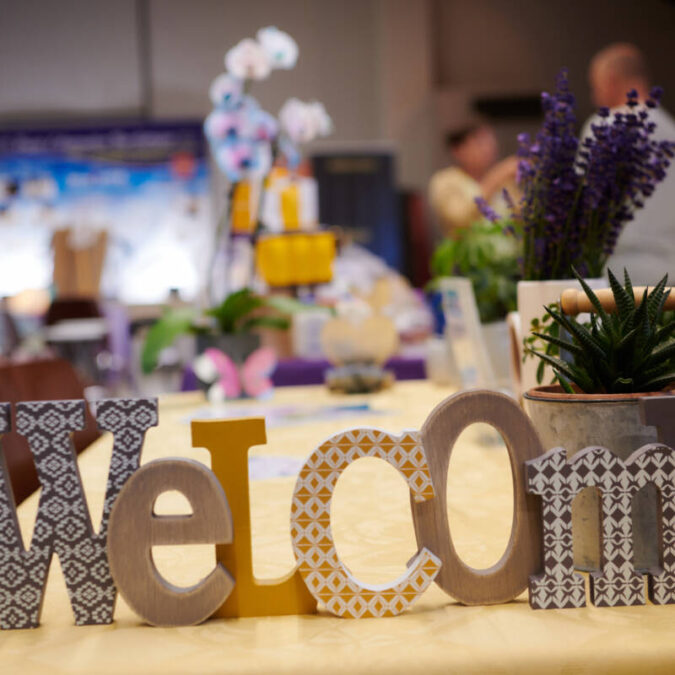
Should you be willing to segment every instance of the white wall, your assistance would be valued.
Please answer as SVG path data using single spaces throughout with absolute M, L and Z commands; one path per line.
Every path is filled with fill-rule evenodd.
M 149 112 L 156 117 L 203 117 L 209 109 L 208 84 L 222 69 L 225 49 L 265 25 L 274 24 L 294 35 L 300 46 L 300 58 L 295 71 L 273 73 L 270 79 L 255 86 L 254 93 L 265 107 L 275 113 L 288 95 L 323 100 L 335 122 L 335 143 L 385 140 L 398 151 L 399 180 L 403 186 L 423 188 L 433 170 L 447 161 L 442 145 L 443 131 L 465 115 L 474 95 L 509 93 L 535 94 L 550 86 L 560 65 L 570 66 L 572 83 L 580 100 L 582 118 L 590 111 L 585 68 L 594 51 L 613 40 L 632 40 L 644 49 L 654 69 L 655 79 L 666 87 L 666 104 L 675 109 L 675 71 L 670 48 L 675 28 L 675 3 L 664 0 L 376 0 L 0 0 L 0 119 L 65 116 L 139 114 L 145 107 L 137 29 L 139 9 L 146 8 L 149 27 Z M 514 151 L 516 131 L 533 125 L 531 120 L 515 120 L 497 125 L 505 151 Z
M 433 35 L 429 0 L 379 0 L 377 4 L 378 48 L 379 115 L 381 136 L 392 141 L 397 152 L 399 183 L 403 186 L 424 187 L 435 159 L 434 144 L 435 119 L 432 50 Z
M 0 5 L 0 117 L 15 118 L 78 115 L 86 113 L 136 113 L 140 111 L 141 96 L 135 23 L 135 0 L 117 0 L 110 2 L 95 0 L 1 0 Z
M 335 120 L 335 139 L 356 140 L 378 137 L 378 87 L 376 73 L 375 14 L 373 0 L 342 0 L 335 2 L 308 0 L 192 0 L 152 0 L 150 17 L 153 72 L 153 112 L 159 116 L 203 115 L 209 110 L 208 84 L 223 68 L 224 51 L 244 37 L 254 36 L 257 29 L 267 25 L 275 25 L 291 34 L 301 47 L 297 67 L 291 71 L 275 71 L 269 79 L 256 85 L 252 92 L 268 110 L 276 112 L 286 98 L 293 95 L 303 99 L 315 98 L 322 101 Z
M 275 71 L 269 79 L 256 85 L 253 92 L 267 109 L 275 113 L 289 95 L 322 100 L 335 120 L 335 140 L 368 140 L 379 136 L 376 25 L 375 0 L 342 0 L 335 2 L 303 0 L 147 0 L 150 35 L 150 115 L 163 118 L 202 117 L 209 111 L 208 87 L 212 79 L 223 70 L 223 55 L 230 46 L 265 25 L 276 25 L 292 34 L 300 45 L 300 59 L 294 71 Z M 7 119 L 63 116 L 138 114 L 143 106 L 137 29 L 138 3 L 134 0 L 2 0 L 0 7 L 0 117 Z
M 435 23 L 438 41 L 438 82 L 442 87 L 463 88 L 482 93 L 535 93 L 549 87 L 561 65 L 570 69 L 570 81 L 578 98 L 582 115 L 590 114 L 591 104 L 588 89 L 587 70 L 590 59 L 600 49 L 612 42 L 627 41 L 637 44 L 645 54 L 653 72 L 653 79 L 666 87 L 666 100 L 675 103 L 675 69 L 672 56 L 672 43 L 675 32 L 675 3 L 668 0 L 512 0 L 434 0 Z

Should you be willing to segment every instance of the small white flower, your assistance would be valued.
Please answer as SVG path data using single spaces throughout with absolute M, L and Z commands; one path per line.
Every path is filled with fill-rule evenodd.
M 299 51 L 297 43 L 290 35 L 274 26 L 270 26 L 257 31 L 257 38 L 260 44 L 268 56 L 272 68 L 279 69 L 293 69 L 297 61 Z
M 227 70 L 232 76 L 241 80 L 249 79 L 260 80 L 265 79 L 270 74 L 271 68 L 271 64 L 267 53 L 259 43 L 250 38 L 246 38 L 230 49 L 225 56 L 224 62 Z
M 329 135 L 333 129 L 333 123 L 331 118 L 328 114 L 323 104 L 317 101 L 314 101 L 309 104 L 310 110 L 310 116 L 313 121 L 317 137 L 321 137 Z
M 234 104 L 241 96 L 243 92 L 243 85 L 242 81 L 227 73 L 222 73 L 216 77 L 210 85 L 209 94 L 211 100 L 214 106 Z
M 321 102 L 314 102 L 306 103 L 296 98 L 286 100 L 279 113 L 279 119 L 282 130 L 294 144 L 300 144 L 307 143 L 319 137 L 329 134 L 332 129 L 332 121 Z
M 218 377 L 218 371 L 212 359 L 207 354 L 202 354 L 193 361 L 193 370 L 198 379 L 205 383 L 211 383 L 216 381 Z

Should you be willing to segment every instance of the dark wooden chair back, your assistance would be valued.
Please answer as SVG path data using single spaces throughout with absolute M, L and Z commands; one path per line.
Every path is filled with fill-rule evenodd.
M 92 298 L 57 298 L 51 304 L 45 316 L 45 324 L 49 326 L 64 320 L 77 319 L 100 318 L 101 314 L 97 301 Z
M 73 399 L 84 399 L 83 387 L 74 369 L 67 361 L 59 359 L 45 359 L 20 364 L 12 363 L 0 365 L 0 402 L 16 403 L 22 401 Z M 14 431 L 0 437 L 0 448 L 4 455 L 9 471 L 14 496 L 17 504 L 21 502 L 39 487 L 39 484 L 31 453 L 26 440 Z M 73 433 L 73 439 L 76 451 L 81 452 L 100 435 L 93 417 L 87 407 L 86 416 L 86 429 Z

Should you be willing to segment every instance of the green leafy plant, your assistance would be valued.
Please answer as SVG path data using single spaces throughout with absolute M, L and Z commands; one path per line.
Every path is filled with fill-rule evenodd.
M 595 310 L 587 325 L 550 307 L 545 308 L 551 322 L 559 328 L 556 336 L 550 329 L 533 331 L 533 335 L 552 349 L 537 350 L 530 342 L 529 351 L 552 367 L 559 382 L 565 391 L 573 393 L 573 383 L 584 393 L 627 393 L 659 391 L 675 382 L 675 321 L 671 318 L 664 319 L 664 305 L 670 291 L 666 289 L 667 275 L 650 291 L 646 289 L 637 303 L 629 275 L 624 270 L 624 286 L 607 270 L 617 312 L 610 313 L 606 311 L 593 291 L 578 273 L 573 271 Z M 560 357 L 569 354 L 569 361 Z
M 142 371 L 147 374 L 156 368 L 161 351 L 171 345 L 179 335 L 208 333 L 215 334 L 228 334 L 247 333 L 257 328 L 287 329 L 289 325 L 288 315 L 305 308 L 303 304 L 291 298 L 283 297 L 264 297 L 257 294 L 247 287 L 227 296 L 223 302 L 201 313 L 192 308 L 169 309 L 150 329 L 146 337 L 141 356 Z M 261 313 L 273 309 L 277 314 Z
M 461 276 L 469 278 L 472 283 L 481 321 L 485 323 L 502 319 L 516 308 L 516 285 L 519 278 L 518 246 L 514 237 L 504 234 L 506 228 L 513 225 L 508 222 L 499 222 L 479 221 L 460 233 L 457 238 L 444 240 L 435 250 L 431 262 L 431 272 L 435 278 L 446 276 Z
M 542 333 L 553 338 L 559 338 L 561 334 L 560 325 L 553 320 L 549 310 L 560 311 L 560 302 L 554 302 L 544 307 L 547 313 L 542 318 L 536 317 L 532 319 L 528 335 L 523 340 L 523 352 L 522 361 L 524 362 L 530 358 L 536 358 L 539 352 L 545 353 L 547 356 L 556 357 L 560 355 L 560 350 L 556 341 L 548 341 L 544 338 L 539 337 Z M 546 362 L 541 358 L 536 371 L 536 379 L 538 384 L 542 384 L 545 373 Z M 553 376 L 552 383 L 557 382 L 557 376 Z

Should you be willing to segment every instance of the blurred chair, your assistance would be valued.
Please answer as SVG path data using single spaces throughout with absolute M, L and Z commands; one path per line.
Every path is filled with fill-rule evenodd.
M 19 332 L 14 319 L 9 309 L 7 299 L 3 297 L 0 301 L 0 356 L 10 356 L 19 345 L 20 340 Z
M 77 399 L 84 399 L 83 386 L 72 366 L 66 361 L 59 359 L 50 359 L 17 364 L 0 364 L 0 402 L 16 403 L 22 401 Z M 15 500 L 18 505 L 40 486 L 30 450 L 26 439 L 15 432 L 11 432 L 0 437 L 0 447 L 3 453 L 8 467 Z M 100 435 L 94 419 L 87 406 L 85 419 L 86 429 L 73 433 L 73 440 L 77 453 L 81 452 Z M 12 410 L 12 416 L 14 428 L 15 410 Z
M 61 297 L 54 299 L 47 311 L 45 318 L 46 329 L 45 334 L 47 342 L 57 355 L 73 364 L 81 376 L 90 384 L 99 384 L 103 378 L 98 362 L 99 354 L 108 351 L 108 325 L 95 299 L 86 297 Z

